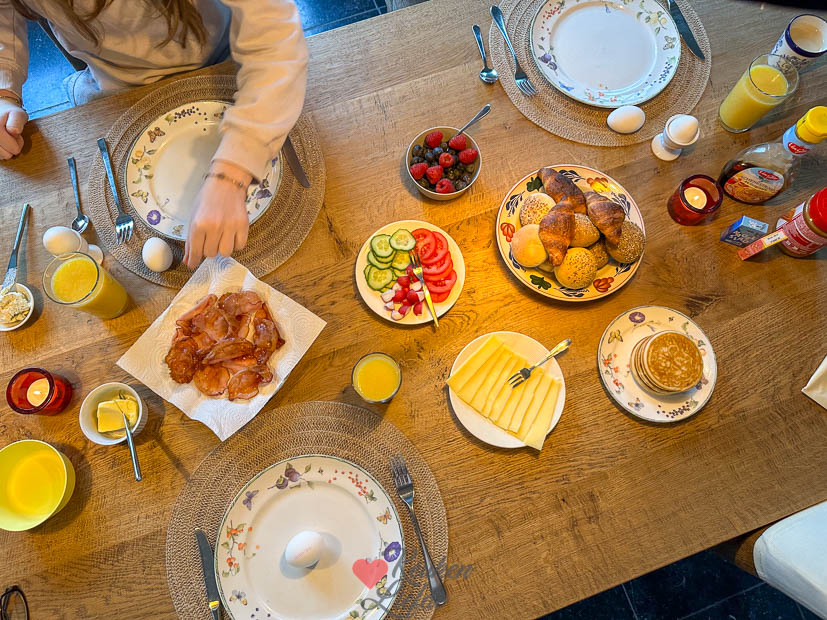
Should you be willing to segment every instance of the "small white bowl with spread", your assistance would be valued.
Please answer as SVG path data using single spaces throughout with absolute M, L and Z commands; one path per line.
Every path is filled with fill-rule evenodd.
M 116 399 L 124 395 L 132 398 L 137 402 L 138 414 L 137 421 L 131 430 L 134 437 L 146 426 L 146 418 L 142 401 L 137 392 L 129 385 L 118 382 L 111 382 L 99 386 L 91 391 L 86 397 L 82 403 L 79 414 L 79 423 L 84 434 L 90 441 L 102 445 L 112 445 L 124 442 L 126 438 L 125 432 L 120 438 L 109 433 L 103 433 L 98 430 L 97 415 L 97 410 L 99 403 Z
M 34 299 L 31 290 L 23 284 L 15 283 L 7 294 L 0 297 L 0 331 L 5 332 L 12 331 L 21 327 L 27 322 L 33 313 L 34 305 Z M 20 303 L 20 295 L 24 298 L 28 305 L 28 309 L 22 317 L 15 320 L 11 320 L 12 317 L 20 317 L 22 310 L 17 308 Z M 9 301 L 5 301 L 8 297 Z

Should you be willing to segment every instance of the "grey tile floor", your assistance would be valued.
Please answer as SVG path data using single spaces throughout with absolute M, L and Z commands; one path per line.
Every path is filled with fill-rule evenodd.
M 815 616 L 781 593 L 754 577 L 729 564 L 710 551 L 705 551 L 633 580 L 547 616 L 543 620 L 794 620 L 817 620 Z M 29 78 L 23 89 L 24 100 L 32 119 L 69 107 L 61 81 L 72 72 L 71 66 L 37 25 L 29 24 L 30 60 Z M 306 35 L 312 35 L 387 12 L 384 0 L 297 0 Z

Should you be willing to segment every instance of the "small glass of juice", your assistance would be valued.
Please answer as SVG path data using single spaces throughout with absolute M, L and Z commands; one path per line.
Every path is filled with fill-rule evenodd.
M 43 276 L 43 287 L 46 294 L 52 301 L 65 306 L 78 309 L 104 319 L 111 319 L 121 315 L 126 309 L 129 299 L 125 290 L 119 282 L 89 256 L 81 252 L 58 255 L 48 265 Z
M 713 217 L 722 204 L 723 191 L 718 182 L 706 175 L 698 174 L 685 178 L 674 193 L 667 201 L 667 211 L 674 221 L 685 226 L 697 225 L 704 220 Z
M 724 100 L 719 109 L 719 120 L 726 131 L 738 133 L 747 131 L 768 112 L 781 103 L 797 89 L 799 77 L 795 66 L 783 57 L 772 54 L 765 54 L 755 58 Z
M 401 369 L 397 361 L 385 353 L 375 352 L 363 356 L 355 365 L 352 372 L 352 384 L 354 389 L 367 403 L 387 403 L 395 396 L 401 385 Z
M 6 398 L 9 405 L 16 413 L 27 414 L 54 415 L 59 413 L 66 408 L 72 398 L 72 385 L 64 378 L 40 368 L 27 368 L 20 371 L 13 376 L 6 389 Z

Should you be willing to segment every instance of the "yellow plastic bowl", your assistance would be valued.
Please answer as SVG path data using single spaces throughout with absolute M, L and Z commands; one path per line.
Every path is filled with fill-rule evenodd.
M 75 481 L 75 471 L 70 461 L 60 452 L 52 446 L 39 440 L 23 440 L 11 444 L 0 450 L 0 529 L 11 531 L 21 531 L 31 529 L 42 523 L 65 507 L 74 491 Z

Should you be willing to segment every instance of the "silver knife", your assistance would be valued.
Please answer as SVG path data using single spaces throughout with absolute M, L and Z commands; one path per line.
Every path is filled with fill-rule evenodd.
M 10 257 L 7 270 L 0 289 L 0 293 L 4 294 L 15 284 L 17 275 L 18 252 L 26 222 L 28 213 L 30 209 L 30 206 L 27 202 L 23 207 L 13 247 Z
M 205 533 L 199 528 L 195 528 L 195 535 L 198 545 L 207 595 L 208 605 L 214 620 L 220 620 L 220 598 L 215 576 L 213 551 Z
M 289 136 L 285 140 L 283 151 L 289 165 L 294 175 L 303 187 L 308 188 L 310 187 L 310 183 L 303 169 L 297 154 Z
M 701 60 L 705 60 L 705 56 L 701 50 L 676 1 L 674 0 L 668 0 L 669 4 L 669 10 L 672 17 L 675 22 L 680 35 L 692 53 Z

